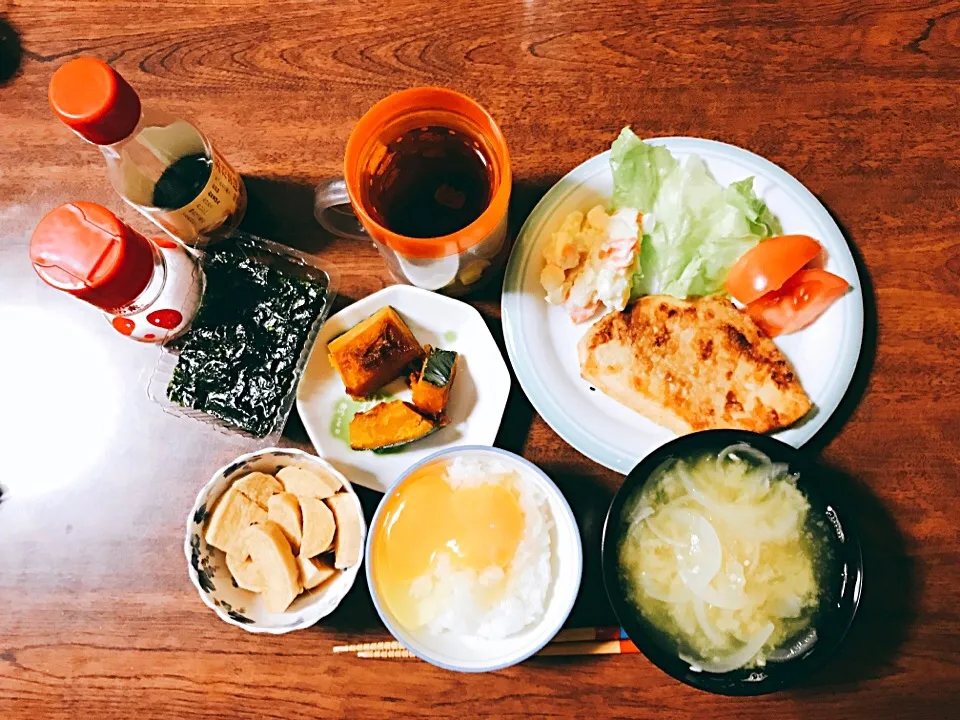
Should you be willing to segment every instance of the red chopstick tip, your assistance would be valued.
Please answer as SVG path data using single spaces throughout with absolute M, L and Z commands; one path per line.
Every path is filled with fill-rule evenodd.
M 595 634 L 597 640 L 621 640 L 621 629 L 618 627 L 598 627 Z

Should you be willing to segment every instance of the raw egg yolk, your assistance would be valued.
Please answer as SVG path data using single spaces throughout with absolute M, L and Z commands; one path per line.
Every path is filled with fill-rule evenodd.
M 523 536 L 525 518 L 516 493 L 507 483 L 488 483 L 454 489 L 446 480 L 444 462 L 426 466 L 410 476 L 388 502 L 374 540 L 375 580 L 388 607 L 400 623 L 412 629 L 420 625 L 416 600 L 409 591 L 413 581 L 431 571 L 441 555 L 448 554 L 452 570 L 473 570 L 478 574 L 494 566 L 506 571 Z

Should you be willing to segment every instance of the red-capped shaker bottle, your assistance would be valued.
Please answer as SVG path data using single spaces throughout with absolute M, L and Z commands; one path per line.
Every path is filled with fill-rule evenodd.
M 123 199 L 174 237 L 191 246 L 200 246 L 232 235 L 242 219 L 248 202 L 242 178 L 193 124 L 154 108 L 142 108 L 139 96 L 118 72 L 102 61 L 87 56 L 66 62 L 52 76 L 48 92 L 50 104 L 56 116 L 82 138 L 98 146 L 106 160 L 111 183 Z
M 125 224 L 106 208 L 91 202 L 73 202 L 56 207 L 40 221 L 31 238 L 30 255 L 34 269 L 43 281 L 52 287 L 72 295 L 104 311 L 114 328 L 122 334 L 142 342 L 162 342 L 182 334 L 189 326 L 199 308 L 204 288 L 204 276 L 196 258 L 180 244 L 162 237 L 151 240 Z

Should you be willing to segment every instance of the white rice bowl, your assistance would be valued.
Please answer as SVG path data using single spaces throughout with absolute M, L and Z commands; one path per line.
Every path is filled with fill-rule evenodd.
M 373 538 L 389 495 L 422 465 L 442 460 L 447 463 L 448 482 L 462 484 L 490 482 L 514 482 L 525 517 L 524 533 L 506 573 L 506 591 L 491 605 L 478 598 L 485 584 L 495 581 L 492 568 L 483 572 L 457 571 L 440 566 L 416 581 L 414 590 L 428 606 L 429 621 L 422 627 L 412 631 L 398 624 L 378 595 L 370 542 L 367 546 L 366 569 L 368 584 L 377 611 L 391 633 L 409 650 L 423 659 L 445 669 L 469 672 L 480 672 L 500 669 L 521 662 L 548 643 L 567 619 L 579 589 L 582 570 L 582 552 L 579 533 L 569 505 L 552 481 L 535 465 L 512 453 L 495 448 L 476 446 L 452 448 L 440 452 L 409 468 L 383 499 L 371 524 Z

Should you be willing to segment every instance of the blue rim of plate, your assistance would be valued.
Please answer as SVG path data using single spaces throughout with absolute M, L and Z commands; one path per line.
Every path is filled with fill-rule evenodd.
M 525 358 L 520 322 L 523 281 L 533 256 L 539 231 L 560 204 L 589 179 L 609 171 L 609 150 L 585 161 L 565 175 L 545 194 L 521 227 L 507 264 L 501 300 L 501 316 L 508 357 L 522 389 L 539 415 L 566 442 L 588 458 L 618 473 L 627 474 L 647 454 L 674 436 L 668 437 L 639 455 L 631 455 L 587 430 L 580 421 L 567 412 Z M 848 345 L 840 356 L 839 363 L 822 393 L 826 403 L 817 403 L 818 415 L 794 431 L 793 437 L 785 438 L 779 433 L 772 434 L 797 448 L 810 440 L 835 412 L 850 385 L 859 359 L 863 339 L 864 319 L 862 282 L 847 242 L 835 221 L 814 194 L 789 173 L 770 161 L 752 152 L 723 142 L 689 137 L 662 137 L 644 140 L 650 144 L 665 146 L 672 152 L 708 155 L 704 158 L 709 168 L 709 155 L 752 165 L 756 171 L 788 194 L 817 225 L 821 243 L 845 250 L 831 253 L 843 276 L 856 282 L 855 291 L 849 294 L 850 301 L 845 303 L 844 340 Z
M 467 445 L 441 449 L 406 469 L 384 494 L 380 501 L 368 527 L 364 552 L 365 573 L 370 596 L 380 618 L 392 636 L 410 652 L 420 659 L 442 669 L 456 672 L 473 673 L 491 672 L 511 667 L 527 660 L 546 646 L 567 620 L 579 594 L 583 571 L 583 558 L 582 541 L 575 517 L 566 498 L 555 483 L 540 467 L 523 457 L 501 448 L 479 445 Z M 465 668 L 447 664 L 430 657 L 413 647 L 401 637 L 395 624 L 389 617 L 376 591 L 371 574 L 371 551 L 375 529 L 386 504 L 387 496 L 395 492 L 403 481 L 422 466 L 446 455 L 461 452 L 480 452 L 504 455 L 525 466 L 542 478 L 561 501 L 568 520 L 573 525 L 577 551 L 577 564 L 576 583 L 577 589 L 556 628 L 542 643 L 538 643 L 510 661 L 476 668 Z

